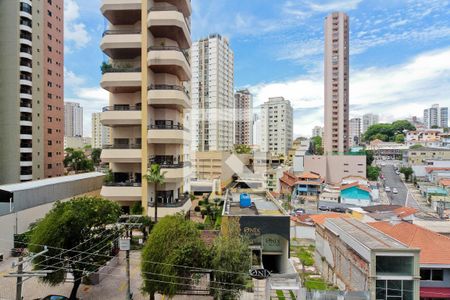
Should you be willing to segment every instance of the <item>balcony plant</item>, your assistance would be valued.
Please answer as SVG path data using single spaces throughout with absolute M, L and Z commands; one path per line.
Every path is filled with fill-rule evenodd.
M 112 64 L 106 62 L 102 62 L 101 69 L 102 74 L 104 74 L 109 71 L 113 68 L 112 65 Z

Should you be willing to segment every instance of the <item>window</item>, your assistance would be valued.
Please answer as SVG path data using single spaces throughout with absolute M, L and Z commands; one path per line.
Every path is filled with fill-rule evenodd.
M 50 139 L 48 142 L 49 147 L 50 146 L 52 145 L 52 141 Z
M 52 156 L 52 152 L 48 152 L 48 157 L 51 158 Z
M 52 14 L 52 13 L 49 9 L 48 12 L 48 16 L 50 16 L 51 18 Z
M 441 269 L 421 269 L 420 272 L 421 280 L 436 281 L 443 281 L 443 270 Z
M 48 134 L 52 134 L 52 129 L 50 128 L 48 128 Z
M 48 117 L 48 122 L 52 122 L 52 117 Z
M 48 169 L 52 169 L 52 164 L 48 164 L 47 168 L 48 166 Z

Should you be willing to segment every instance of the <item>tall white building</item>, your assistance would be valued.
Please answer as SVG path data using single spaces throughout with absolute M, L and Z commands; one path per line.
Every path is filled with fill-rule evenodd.
M 321 138 L 323 135 L 323 127 L 319 126 L 315 126 L 312 131 L 312 137 L 320 136 Z
M 254 113 L 253 116 L 253 145 L 257 146 L 258 148 L 258 150 L 260 150 L 261 144 L 261 118 L 259 110 L 258 113 Z
M 423 118 L 424 120 L 424 126 L 429 129 L 433 127 L 437 127 L 444 128 L 448 127 L 448 107 L 439 107 L 439 104 L 433 104 L 432 107 L 424 110 Z
M 101 119 L 101 113 L 92 113 L 92 148 L 99 148 L 101 149 L 104 145 L 108 145 L 111 144 L 111 127 L 106 126 L 102 125 L 100 121 Z
M 234 101 L 234 55 L 227 39 L 217 34 L 215 34 L 193 43 L 191 50 L 192 82 L 191 88 L 192 98 L 192 151 L 205 151 L 228 150 L 233 149 L 234 133 L 234 115 L 233 111 Z
M 79 103 L 71 102 L 64 102 L 64 136 L 75 137 L 83 137 L 83 109 Z
M 362 124 L 362 133 L 365 133 L 370 126 L 374 125 L 379 123 L 379 116 L 376 114 L 369 113 L 363 115 Z
M 360 145 L 361 139 L 361 118 L 351 118 L 349 122 L 349 144 L 352 148 L 353 147 Z
M 252 109 L 253 103 L 252 95 L 247 88 L 243 90 L 240 90 L 235 93 L 234 115 L 235 127 L 235 137 L 234 144 L 242 144 L 249 145 L 253 144 L 253 107 Z
M 283 154 L 281 155 L 286 155 L 289 148 L 291 148 L 293 140 L 293 109 L 289 100 L 286 100 L 282 97 L 274 97 L 260 106 L 261 110 L 260 114 L 261 118 L 261 152 L 270 152 L 274 155 Z

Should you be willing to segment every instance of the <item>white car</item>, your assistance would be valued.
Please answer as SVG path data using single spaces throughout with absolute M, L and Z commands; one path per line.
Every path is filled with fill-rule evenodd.
M 395 188 L 393 188 L 392 193 L 397 194 L 398 192 L 399 191 Z
M 390 187 L 386 186 L 385 189 L 386 192 L 391 192 L 391 191 Z

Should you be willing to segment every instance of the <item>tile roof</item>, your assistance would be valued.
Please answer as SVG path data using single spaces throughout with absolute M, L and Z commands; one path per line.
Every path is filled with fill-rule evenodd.
M 450 186 L 450 179 L 441 179 L 440 182 L 441 185 L 446 187 L 449 186 Z
M 401 222 L 396 224 L 392 224 L 389 222 L 373 222 L 375 223 L 368 223 L 373 227 L 396 239 L 412 248 L 420 248 L 420 264 L 450 264 L 450 238 L 439 234 L 419 226 L 405 222 Z
M 370 193 L 371 192 L 370 188 L 367 187 L 358 183 L 359 182 L 354 182 L 349 184 L 343 185 L 342 185 L 340 189 L 343 190 L 349 189 L 349 188 L 353 187 L 357 187 L 362 190 L 366 191 Z
M 399 205 L 372 205 L 374 206 L 370 206 L 362 207 L 363 210 L 369 212 L 377 212 L 392 211 L 398 208 L 399 208 L 403 207 Z
M 314 173 L 310 172 L 304 172 L 299 175 L 295 175 L 287 171 L 285 171 L 280 179 L 279 180 L 292 187 L 292 186 L 299 184 L 320 185 L 323 181 L 319 174 Z M 320 179 L 320 181 L 307 181 L 302 179 Z
M 427 173 L 430 173 L 434 171 L 450 171 L 450 167 L 426 167 L 425 169 Z
M 408 207 L 401 207 L 393 210 L 399 218 L 404 218 L 414 214 L 419 210 L 414 208 Z
M 314 215 L 310 215 L 310 217 L 314 223 L 319 224 L 324 224 L 326 220 L 327 219 L 332 218 L 330 219 L 341 218 L 350 218 L 349 214 L 331 212 L 331 213 L 318 214 Z

